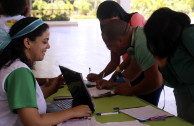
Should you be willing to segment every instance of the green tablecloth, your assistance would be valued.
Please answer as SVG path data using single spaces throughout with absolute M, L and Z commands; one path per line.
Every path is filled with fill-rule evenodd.
M 116 95 L 116 96 L 100 98 L 94 99 L 96 106 L 94 114 L 91 116 L 95 116 L 96 120 L 102 123 L 110 122 L 114 122 L 131 121 L 136 119 L 122 113 L 118 114 L 111 115 L 97 116 L 96 113 L 101 112 L 110 112 L 115 111 L 112 109 L 116 107 L 123 108 L 128 108 L 144 106 L 150 104 L 140 99 L 135 96 L 122 96 Z M 193 125 L 177 117 L 171 117 L 169 118 L 168 118 L 164 121 L 149 121 L 143 123 L 152 126 L 193 126 Z M 59 90 L 59 91 L 48 98 L 47 97 L 46 101 L 52 101 L 54 96 L 70 96 L 70 92 L 68 91 L 66 85 L 64 88 Z

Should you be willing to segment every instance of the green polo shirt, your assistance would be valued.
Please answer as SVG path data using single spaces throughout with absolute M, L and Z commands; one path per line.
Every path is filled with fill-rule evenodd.
M 7 78 L 5 82 L 5 86 L 4 86 L 6 93 L 7 91 L 8 102 L 10 109 L 10 110 L 12 113 L 16 113 L 15 109 L 22 108 L 33 107 L 38 108 L 36 98 L 36 81 L 34 76 L 30 70 L 26 68 L 21 68 L 14 70 Z
M 154 58 L 152 54 L 149 51 L 147 47 L 147 42 L 146 37 L 143 30 L 143 27 L 138 26 L 138 27 L 135 33 L 134 46 L 135 46 L 134 49 L 134 55 L 132 57 L 135 59 L 142 70 L 145 71 L 155 64 L 156 63 Z M 130 56 L 131 54 L 129 52 L 129 48 L 127 51 L 127 52 Z
M 194 101 L 194 76 L 193 78 L 194 72 L 194 27 L 187 27 L 189 28 L 185 28 L 182 34 L 182 43 L 179 44 L 174 54 L 167 59 L 167 66 L 164 68 L 160 70 L 163 75 L 163 78 L 169 83 L 165 83 L 169 86 L 174 88 L 174 91 L 175 93 L 179 91 L 188 92 L 190 93 Z

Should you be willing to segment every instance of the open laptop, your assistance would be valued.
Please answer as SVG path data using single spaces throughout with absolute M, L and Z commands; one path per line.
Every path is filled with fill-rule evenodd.
M 47 103 L 47 111 L 48 113 L 57 112 L 62 110 L 67 109 L 80 105 L 88 105 L 92 112 L 93 113 L 95 111 L 94 106 L 95 108 L 94 102 L 85 84 L 84 83 L 83 79 L 82 74 L 75 71 L 74 71 L 62 66 L 59 66 L 59 67 L 61 71 L 65 81 L 72 96 L 72 99 L 60 100 L 54 101 Z

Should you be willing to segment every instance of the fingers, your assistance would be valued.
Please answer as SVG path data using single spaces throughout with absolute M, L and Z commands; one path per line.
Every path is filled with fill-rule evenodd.
M 91 116 L 92 112 L 89 107 L 90 106 L 84 105 L 80 105 L 71 109 L 74 111 L 75 115 L 75 117 L 87 117 Z
M 115 94 L 119 94 L 119 92 L 116 88 L 114 92 Z
M 95 82 L 98 78 L 98 74 L 93 73 L 89 73 L 91 74 L 88 74 L 86 78 L 89 80 L 87 81 Z
M 103 81 L 102 79 L 98 80 L 96 82 L 96 88 L 101 89 L 102 89 L 102 85 Z

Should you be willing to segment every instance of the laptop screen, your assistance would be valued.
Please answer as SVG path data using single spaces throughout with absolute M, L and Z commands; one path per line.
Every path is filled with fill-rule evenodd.
M 59 67 L 61 71 L 65 81 L 71 94 L 73 98 L 73 100 L 76 104 L 81 105 L 88 105 L 90 108 L 93 113 L 95 111 L 94 106 L 94 102 L 89 93 L 87 88 L 84 83 L 83 80 L 82 74 L 75 71 L 74 71 L 62 66 L 59 66 Z

